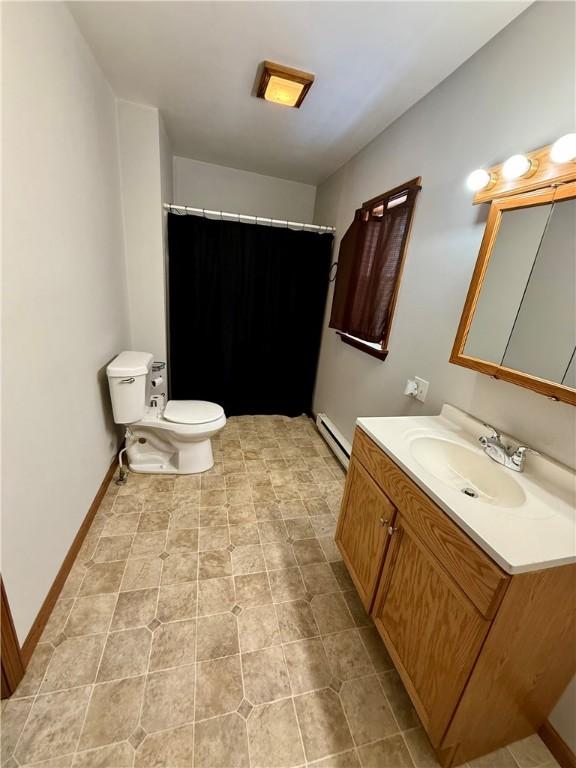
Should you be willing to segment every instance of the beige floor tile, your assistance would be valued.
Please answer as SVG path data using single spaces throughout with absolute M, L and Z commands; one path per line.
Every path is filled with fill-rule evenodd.
M 12 699 L 28 697 L 35 695 L 38 691 L 43 680 L 45 673 L 54 651 L 53 645 L 45 643 L 40 643 L 36 648 L 28 665 L 25 674 L 13 695 Z
M 403 735 L 409 751 L 416 768 L 438 768 L 438 764 L 435 753 L 423 728 L 419 727 L 405 732 Z
M 223 549 L 229 546 L 230 542 L 230 535 L 228 525 L 224 526 L 216 526 L 199 529 L 199 551 L 203 551 Z
M 333 537 L 318 537 L 318 540 L 326 558 L 327 562 L 334 562 L 341 561 L 342 557 L 334 540 Z
M 230 525 L 243 524 L 254 524 L 257 519 L 255 508 L 251 501 L 250 502 L 237 505 L 230 505 L 227 516 Z
M 162 625 L 154 630 L 150 660 L 150 671 L 154 671 L 193 663 L 195 659 L 196 620 L 186 620 Z
M 194 755 L 195 765 L 199 768 L 204 766 L 217 768 L 249 768 L 250 764 L 245 721 L 238 714 L 233 713 L 196 723 Z
M 98 684 L 94 687 L 79 745 L 79 750 L 85 750 L 125 740 L 131 735 L 138 723 L 144 689 L 145 677 L 131 678 Z
M 276 646 L 256 651 L 242 654 L 242 665 L 245 696 L 254 705 L 273 701 L 290 695 L 290 685 L 283 653 L 281 646 Z
M 274 571 L 269 571 L 268 575 L 272 594 L 274 602 L 282 602 L 295 600 L 304 596 L 306 592 L 300 569 L 296 567 Z
M 40 691 L 44 693 L 90 684 L 95 680 L 96 674 L 106 638 L 105 634 L 67 638 L 57 646 L 52 657 L 43 682 Z
M 250 746 L 251 768 L 288 768 L 302 764 L 305 760 L 298 726 L 293 703 L 291 698 L 255 707 L 248 720 L 248 737 Z
M 330 564 L 336 579 L 342 591 L 348 591 L 354 589 L 355 587 L 343 561 L 337 561 Z
M 200 507 L 218 507 L 227 503 L 226 490 L 201 490 L 200 499 Z
M 307 565 L 303 565 L 300 569 L 303 577 L 307 592 L 312 595 L 317 595 L 335 592 L 339 592 L 339 587 L 334 576 L 329 564 L 327 563 L 316 563 Z
M 396 735 L 389 738 L 359 748 L 358 751 L 363 768 L 413 768 L 414 764 L 401 735 Z
M 162 571 L 162 560 L 158 558 L 150 559 L 130 559 L 126 566 L 121 584 L 120 590 L 125 591 L 150 588 L 156 588 L 159 584 Z
M 35 698 L 31 697 L 30 698 L 14 699 L 9 699 L 3 702 L 1 714 L 1 733 L 2 737 L 1 741 L 0 762 L 4 766 L 12 754 L 25 724 L 33 704 Z
M 236 576 L 234 578 L 237 604 L 243 608 L 273 603 L 268 579 L 266 571 L 258 573 L 252 573 Z
M 170 529 L 175 530 L 195 528 L 199 528 L 199 507 L 186 505 L 187 504 L 176 504 L 172 510 L 169 526 Z
M 78 598 L 69 616 L 64 628 L 64 633 L 68 636 L 74 636 L 101 633 L 107 631 L 114 612 L 118 594 L 103 594 Z
M 198 545 L 199 533 L 198 529 L 175 529 L 168 532 L 165 549 L 170 555 L 177 554 L 192 554 L 198 551 Z
M 137 749 L 134 764 L 136 768 L 190 768 L 193 764 L 194 730 L 194 726 L 189 725 L 174 729 L 147 735 Z
M 315 563 L 326 562 L 324 553 L 317 539 L 315 538 L 297 540 L 293 544 L 294 555 L 297 561 L 300 566 Z
M 340 698 L 345 711 L 352 734 L 357 746 L 388 737 L 398 732 L 398 726 L 376 676 L 345 681 L 340 691 Z
M 243 698 L 242 674 L 240 664 L 240 656 L 236 655 L 221 659 L 199 662 L 196 669 L 196 708 L 195 717 L 197 721 L 236 711 Z
M 262 543 L 282 542 L 287 540 L 288 535 L 284 520 L 260 522 L 258 524 L 260 539 Z
M 198 575 L 198 554 L 172 554 L 163 560 L 161 583 L 162 586 L 196 580 Z
M 158 593 L 158 589 L 147 589 L 127 592 L 122 592 L 119 594 L 110 629 L 113 631 L 140 626 L 146 626 L 155 616 Z
M 242 523 L 240 524 L 230 525 L 229 529 L 230 537 L 230 543 L 237 547 L 240 547 L 250 545 L 256 545 L 260 543 L 259 533 L 257 525 L 254 523 Z
M 222 578 L 209 579 L 198 582 L 198 616 L 214 614 L 229 611 L 235 604 L 235 597 L 234 582 L 232 577 L 226 577 Z
M 397 672 L 393 669 L 379 676 L 381 684 L 402 731 L 420 726 L 420 722 L 415 710 Z
M 144 674 L 147 670 L 148 661 L 152 637 L 150 630 L 144 627 L 109 633 L 98 673 L 98 683 L 126 677 Z
M 125 534 L 126 535 L 104 536 L 100 538 L 92 558 L 96 562 L 108 562 L 126 560 L 130 551 L 133 537 L 134 536 Z
M 277 489 L 277 493 L 280 500 L 279 505 L 281 514 L 284 519 L 307 518 L 309 513 L 304 505 L 296 488 L 283 487 Z
M 293 693 L 298 694 L 328 687 L 332 678 L 332 672 L 320 637 L 284 644 L 284 650 L 288 671 Z
M 376 627 L 372 626 L 359 629 L 360 636 L 376 670 L 379 672 L 384 672 L 395 668 Z
M 141 724 L 147 733 L 176 727 L 194 721 L 195 665 L 190 665 L 152 673 L 147 676 L 141 718 Z
M 296 600 L 277 604 L 276 608 L 278 617 L 282 641 L 287 642 L 303 639 L 315 636 L 320 633 L 310 606 L 305 600 Z
M 153 558 L 158 556 L 165 550 L 166 538 L 166 531 L 154 532 L 136 533 L 134 537 L 130 554 L 130 558 Z
M 362 644 L 357 630 L 348 630 L 334 634 L 323 636 L 324 647 L 334 676 L 342 680 L 348 680 L 370 674 L 373 670 L 373 666 Z
M 202 474 L 200 480 L 201 480 L 200 485 L 202 491 L 213 490 L 224 490 L 226 486 L 225 478 L 221 475 L 212 475 Z
M 126 496 L 118 495 L 113 505 L 113 511 L 115 515 L 124 515 L 140 513 L 142 511 L 143 501 L 137 496 Z M 125 490 L 128 490 L 127 486 Z
M 245 652 L 257 650 L 280 644 L 280 633 L 274 605 L 263 605 L 246 608 L 237 616 L 240 651 Z
M 145 511 L 141 514 L 137 530 L 138 533 L 164 531 L 168 529 L 170 520 L 170 513 L 167 509 L 160 511 Z
M 89 686 L 68 691 L 38 696 L 33 705 L 15 753 L 18 763 L 23 764 L 49 759 L 72 752 L 75 748 L 82 725 L 91 690 Z
M 302 735 L 307 760 L 312 761 L 351 749 L 354 745 L 338 695 L 330 689 L 323 690 L 298 696 L 294 699 L 298 719 Z
M 372 621 L 369 615 L 366 611 L 357 593 L 354 589 L 353 591 L 343 592 L 342 595 L 347 605 L 355 625 L 358 627 L 372 627 Z
M 310 768 L 360 768 L 360 762 L 356 750 L 351 750 L 342 753 L 319 760 L 309 764 Z
M 65 599 L 75 597 L 79 594 L 82 583 L 84 579 L 85 571 L 85 567 L 81 564 L 78 561 L 72 568 L 60 593 L 60 599 Z
M 269 521 L 278 521 L 282 520 L 282 516 L 280 503 L 277 501 L 273 501 L 267 502 L 263 501 L 261 502 L 256 502 L 254 506 L 256 517 L 259 523 Z
M 220 506 L 218 507 L 201 507 L 199 510 L 199 527 L 207 527 L 220 526 L 228 524 L 228 510 L 226 506 Z
M 102 532 L 102 536 L 115 536 L 125 534 L 134 534 L 137 530 L 140 517 L 140 513 L 135 513 L 133 514 L 117 515 L 107 519 Z
M 315 534 L 309 519 L 306 517 L 299 517 L 301 518 L 286 519 L 285 522 L 288 536 L 294 540 L 307 539 L 314 538 Z
M 201 661 L 233 655 L 239 653 L 238 638 L 238 631 L 236 617 L 231 613 L 223 613 L 221 614 L 199 618 L 197 622 L 196 660 Z
M 518 764 L 508 749 L 502 748 L 484 756 L 471 760 L 467 764 L 468 768 L 517 768 Z M 538 765 L 542 765 L 540 762 Z
M 551 754 L 538 735 L 534 734 L 509 746 L 509 749 L 520 768 L 537 768 L 554 759 Z
M 311 517 L 310 520 L 316 537 L 334 537 L 336 530 L 336 517 L 330 513 Z
M 292 545 L 286 542 L 265 543 L 262 548 L 265 560 L 267 570 L 277 570 L 290 568 L 298 566 L 297 564 Z
M 132 768 L 134 757 L 134 748 L 127 742 L 121 742 L 121 743 L 110 745 L 92 750 L 76 753 L 73 760 L 72 768 Z
M 258 486 L 251 489 L 251 494 L 254 502 L 272 502 L 277 501 L 277 497 L 272 487 L 273 486 L 267 487 Z
M 125 563 L 121 562 L 103 563 L 97 563 L 87 570 L 80 588 L 80 595 L 83 596 L 118 592 L 124 571 Z
M 163 623 L 196 617 L 197 586 L 197 582 L 185 582 L 161 587 L 159 593 L 156 617 Z
M 340 593 L 332 594 L 317 595 L 312 598 L 311 605 L 314 616 L 322 635 L 341 631 L 354 626 L 354 623 L 346 604 Z
M 32 764 L 26 764 L 23 768 L 48 768 L 71 768 L 72 762 L 74 755 L 70 752 L 69 754 L 55 757 L 45 761 L 36 762 Z M 13 757 L 8 763 L 13 763 L 14 767 L 16 764 Z M 7 768 L 11 768 L 9 764 Z
M 199 553 L 198 579 L 200 580 L 216 578 L 220 578 L 232 575 L 232 567 L 230 557 L 230 553 L 226 549 L 203 552 Z
M 52 642 L 62 633 L 67 620 L 74 604 L 74 598 L 69 598 L 65 599 L 58 599 L 47 622 L 41 637 L 41 642 Z
M 234 576 L 265 571 L 266 567 L 263 554 L 262 547 L 259 545 L 250 545 L 239 547 L 235 547 L 231 554 L 232 572 Z

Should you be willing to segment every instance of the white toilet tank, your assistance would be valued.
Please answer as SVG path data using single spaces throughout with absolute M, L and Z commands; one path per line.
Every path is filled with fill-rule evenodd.
M 123 351 L 106 367 L 115 424 L 130 424 L 138 421 L 143 418 L 146 404 L 146 391 L 147 377 L 150 373 L 154 355 L 145 352 L 129 351 Z

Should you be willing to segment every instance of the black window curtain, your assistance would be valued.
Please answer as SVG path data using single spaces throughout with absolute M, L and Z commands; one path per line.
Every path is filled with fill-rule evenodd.
M 279 414 L 294 416 L 310 411 L 316 373 L 331 257 L 332 235 L 168 213 L 168 271 L 170 366 L 169 375 L 170 397 L 174 399 L 205 399 L 222 404 L 227 415 L 258 414 Z

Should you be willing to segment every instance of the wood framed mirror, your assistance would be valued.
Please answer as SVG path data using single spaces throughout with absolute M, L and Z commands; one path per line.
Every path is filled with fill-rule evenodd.
M 450 359 L 454 363 L 533 390 L 554 399 L 576 405 L 576 182 L 548 178 L 545 186 L 535 189 L 533 180 L 529 191 L 513 194 L 508 190 L 492 200 L 484 234 Z

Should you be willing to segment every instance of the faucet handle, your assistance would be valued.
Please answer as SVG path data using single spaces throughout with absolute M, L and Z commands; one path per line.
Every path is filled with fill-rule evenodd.
M 540 456 L 541 454 L 537 451 L 527 446 L 520 445 L 515 449 L 514 454 L 519 456 L 523 456 L 527 453 Z
M 528 447 L 523 445 L 519 445 L 510 455 L 510 459 L 515 468 L 517 468 L 519 471 L 523 471 L 526 457 L 526 454 L 529 453 L 536 455 L 540 455 L 539 452 Z
M 483 423 L 483 427 L 484 426 L 492 432 L 492 433 L 491 437 L 499 440 L 501 437 L 501 435 L 496 428 L 489 424 L 485 423 Z

